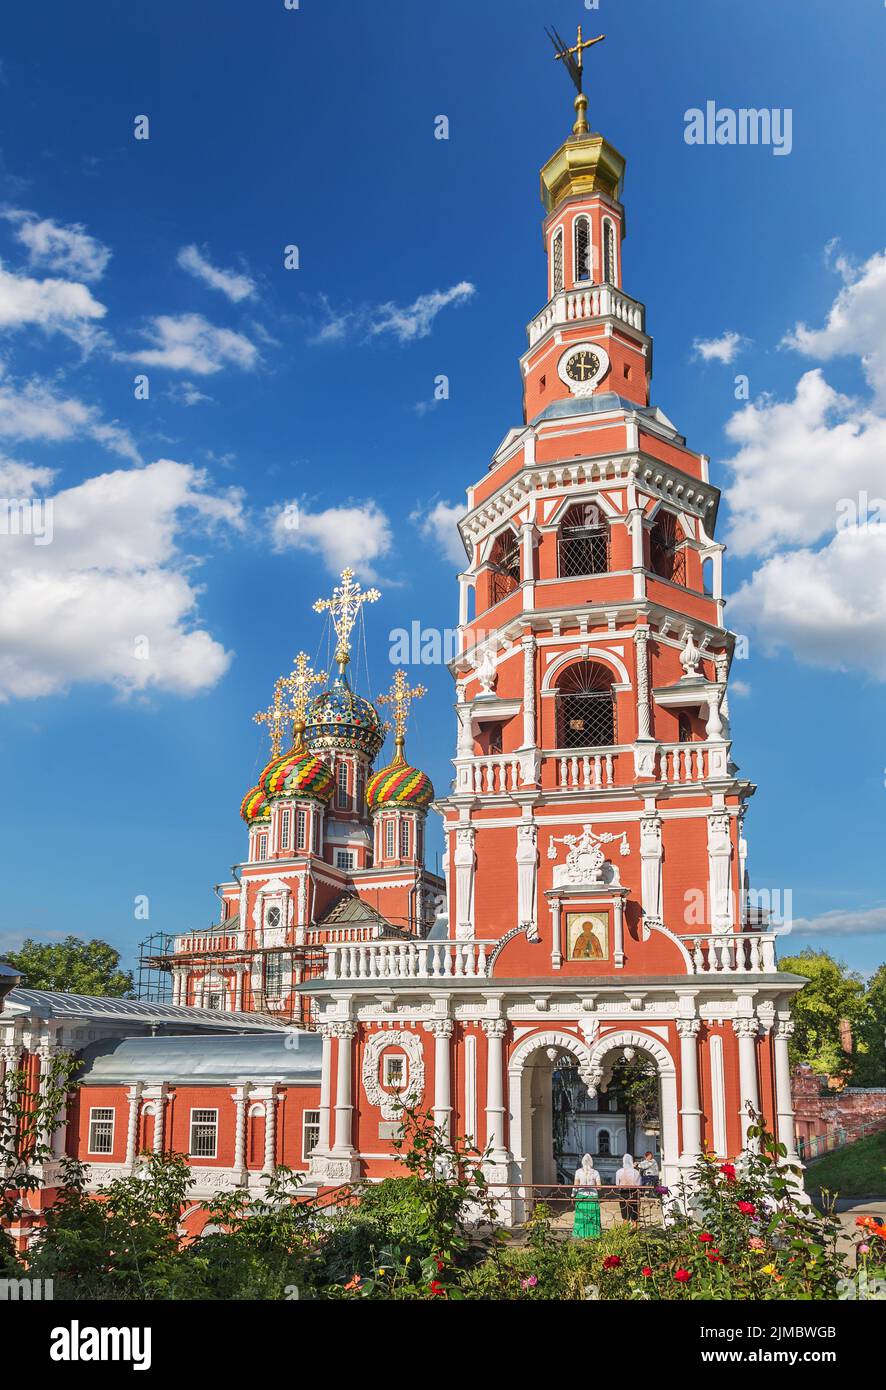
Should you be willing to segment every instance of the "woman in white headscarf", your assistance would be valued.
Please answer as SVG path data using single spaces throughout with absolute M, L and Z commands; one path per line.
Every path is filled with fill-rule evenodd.
M 584 1154 L 580 1168 L 576 1170 L 573 1185 L 576 1202 L 572 1235 L 576 1238 L 598 1238 L 601 1233 L 601 1222 L 599 1196 L 598 1190 L 601 1184 L 600 1175 L 594 1167 L 590 1154 Z
M 629 1152 L 623 1155 L 622 1166 L 617 1172 L 615 1182 L 618 1189 L 621 1214 L 624 1221 L 630 1221 L 636 1224 L 638 1217 L 638 1200 L 642 1179 L 641 1172 L 635 1167 L 633 1157 Z

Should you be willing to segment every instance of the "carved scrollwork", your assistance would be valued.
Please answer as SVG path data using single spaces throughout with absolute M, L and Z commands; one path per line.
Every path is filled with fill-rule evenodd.
M 420 1039 L 413 1033 L 400 1030 L 381 1029 L 368 1036 L 364 1052 L 362 1066 L 363 1089 L 368 1101 L 379 1108 L 384 1119 L 391 1120 L 398 1118 L 401 1106 L 415 1104 L 423 1098 L 425 1083 L 425 1072 L 423 1052 Z M 406 1087 L 396 1091 L 387 1091 L 381 1084 L 379 1073 L 381 1054 L 389 1048 L 399 1048 L 407 1054 L 408 1072 Z

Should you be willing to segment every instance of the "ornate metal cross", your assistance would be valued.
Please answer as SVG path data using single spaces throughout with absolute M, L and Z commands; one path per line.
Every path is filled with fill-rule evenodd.
M 286 678 L 281 677 L 275 683 L 273 700 L 269 708 L 254 715 L 254 722 L 268 725 L 272 755 L 276 756 L 280 754 L 284 727 L 292 717 L 292 708 L 286 701 L 287 685 Z
M 408 684 L 402 668 L 398 668 L 393 678 L 389 693 L 378 696 L 378 704 L 391 706 L 395 736 L 395 759 L 402 756 L 406 728 L 412 700 L 421 698 L 428 692 L 422 684 L 411 688 Z
M 329 611 L 337 638 L 335 657 L 342 671 L 350 658 L 350 636 L 363 603 L 376 602 L 381 595 L 375 587 L 362 592 L 359 582 L 354 580 L 354 572 L 349 566 L 341 572 L 341 583 L 335 587 L 331 598 L 316 600 L 313 606 L 315 612 Z

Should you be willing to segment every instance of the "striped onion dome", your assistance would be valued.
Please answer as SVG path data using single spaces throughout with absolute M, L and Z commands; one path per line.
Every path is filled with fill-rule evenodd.
M 309 752 L 299 740 L 285 755 L 272 761 L 262 774 L 260 785 L 266 797 L 288 797 L 328 801 L 334 791 L 334 777 L 326 763 Z
M 269 820 L 270 810 L 265 794 L 261 786 L 255 786 L 248 791 L 244 797 L 240 809 L 240 815 L 248 825 Z
M 367 785 L 366 798 L 369 809 L 373 812 L 387 806 L 397 806 L 421 810 L 425 810 L 434 798 L 434 788 L 428 776 L 420 770 L 409 765 L 399 751 L 393 763 L 374 774 Z

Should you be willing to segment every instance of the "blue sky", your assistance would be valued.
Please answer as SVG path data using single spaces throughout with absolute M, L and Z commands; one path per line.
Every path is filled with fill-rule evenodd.
M 711 6 L 633 0 L 535 3 L 305 0 L 292 12 L 279 0 L 126 6 L 94 0 L 87 12 L 50 0 L 17 14 L 0 43 L 0 472 L 7 497 L 58 495 L 52 545 L 1 536 L 0 672 L 5 884 L 0 944 L 70 931 L 109 938 L 131 959 L 140 936 L 207 924 L 215 913 L 211 887 L 244 852 L 238 802 L 264 761 L 265 745 L 251 719 L 299 647 L 318 654 L 324 628 L 310 607 L 350 552 L 384 593 L 367 621 L 370 694 L 389 683 L 389 633 L 399 626 L 452 627 L 458 610 L 449 516 L 521 410 L 517 359 L 545 293 L 537 171 L 571 126 L 570 94 L 541 26 L 608 34 L 589 59 L 590 120 L 627 156 L 625 288 L 646 303 L 656 351 L 653 398 L 711 463 L 725 496 L 718 535 L 732 541 L 727 573 L 735 625 L 751 639 L 731 703 L 737 762 L 759 786 L 748 821 L 754 882 L 793 895 L 796 945 L 819 942 L 865 971 L 882 960 L 886 564 L 883 527 L 835 529 L 839 500 L 886 495 L 886 277 L 883 180 L 876 154 L 884 125 L 886 8 L 792 0 Z M 722 107 L 791 108 L 793 149 L 686 145 L 684 112 L 712 100 Z M 451 683 L 444 667 L 423 668 L 430 694 L 415 710 L 408 752 L 444 788 L 454 747 Z M 451 398 L 433 405 L 434 379 L 448 375 Z M 280 509 L 298 504 L 301 527 L 287 531 Z M 735 398 L 737 373 L 747 375 L 752 405 Z M 151 629 L 149 659 L 135 660 L 135 642 Z M 437 115 L 449 117 L 450 139 L 433 138 Z M 135 399 L 136 375 L 148 374 L 149 399 Z M 146 114 L 150 139 L 134 139 L 135 118 Z M 133 916 L 139 895 L 151 903 L 148 923 Z M 285 247 L 298 246 L 298 269 L 284 268 Z

